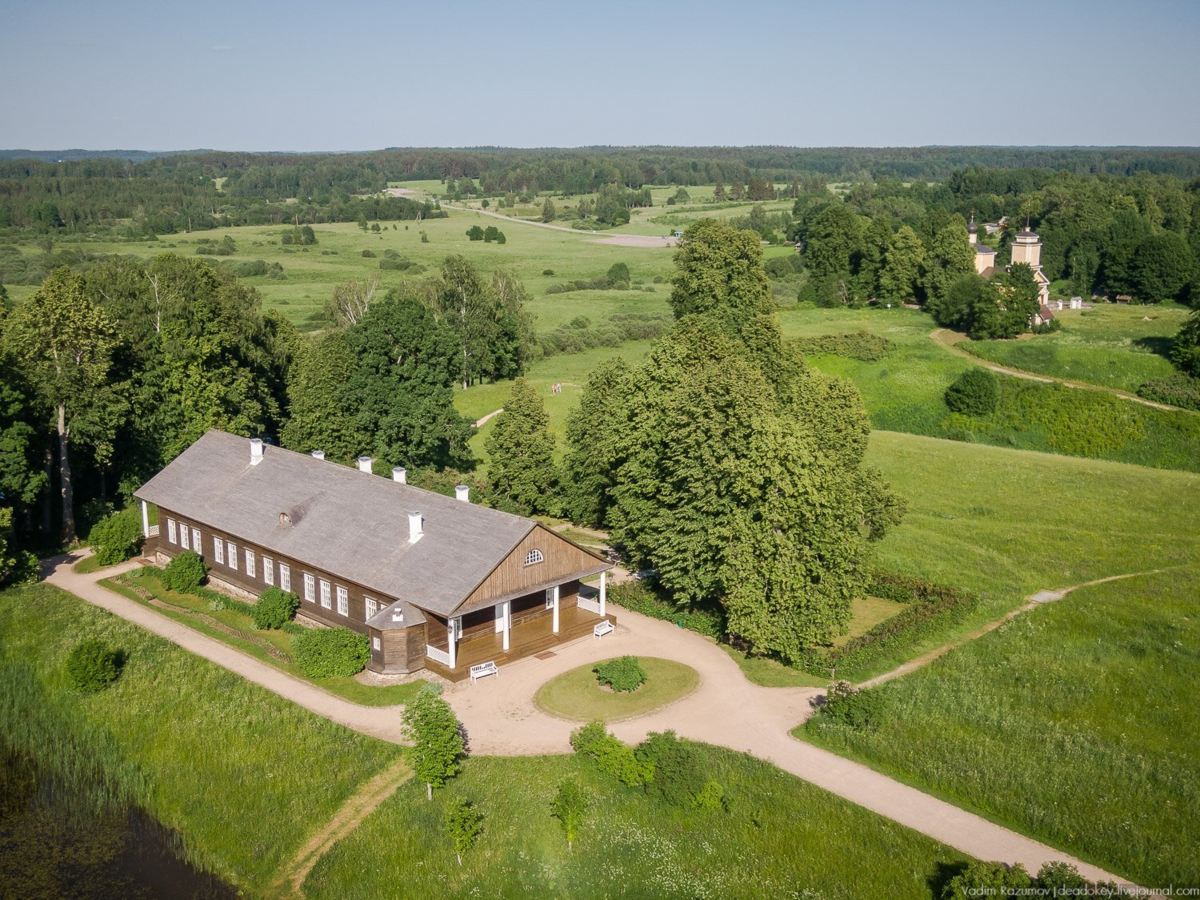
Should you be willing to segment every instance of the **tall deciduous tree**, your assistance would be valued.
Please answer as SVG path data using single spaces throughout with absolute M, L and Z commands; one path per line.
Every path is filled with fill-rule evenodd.
M 497 416 L 486 443 L 490 463 L 488 473 L 495 497 L 523 514 L 552 512 L 555 505 L 556 481 L 554 459 L 554 440 L 549 430 L 549 418 L 540 395 L 524 378 L 517 378 L 501 413 Z
M 589 375 L 578 406 L 568 416 L 566 430 L 568 451 L 564 460 L 563 499 L 569 517 L 575 522 L 600 527 L 605 525 L 606 514 L 611 504 L 611 492 L 622 451 L 622 430 L 628 406 L 625 390 L 630 374 L 630 368 L 624 360 L 618 357 L 600 363 Z
M 406 705 L 402 714 L 404 736 L 414 744 L 411 759 L 416 777 L 426 784 L 428 799 L 432 800 L 433 788 L 442 786 L 458 772 L 465 750 L 461 726 L 449 704 L 430 688 L 423 688 L 412 702 Z
M 444 260 L 435 300 L 439 316 L 458 336 L 461 364 L 459 371 L 464 389 L 486 374 L 490 357 L 489 346 L 495 309 L 494 302 L 487 288 L 472 265 L 463 256 L 453 255 Z
M 703 219 L 686 229 L 680 248 L 675 253 L 675 272 L 672 276 L 673 288 L 669 300 L 677 319 L 690 314 L 709 312 L 719 308 L 727 310 L 738 316 L 747 317 L 774 310 L 769 281 L 763 269 L 761 244 L 758 234 L 739 230 L 713 219 Z
M 909 226 L 905 225 L 893 236 L 885 256 L 883 267 L 880 273 L 880 298 L 892 303 L 912 302 L 915 298 L 920 281 L 921 269 L 925 254 L 924 247 L 914 230 Z
M 349 327 L 361 321 L 378 291 L 380 278 L 377 271 L 369 280 L 351 279 L 336 286 L 330 299 L 326 305 L 327 316 L 339 327 Z
M 952 222 L 939 230 L 934 236 L 926 256 L 924 284 L 927 302 L 944 298 L 952 285 L 964 275 L 973 272 L 975 251 L 970 244 L 966 227 L 959 222 Z
M 117 345 L 116 330 L 103 311 L 87 299 L 81 277 L 63 268 L 52 273 L 35 293 L 18 309 L 5 333 L 14 353 L 20 361 L 39 400 L 52 414 L 57 441 L 62 502 L 62 540 L 68 543 L 76 538 L 70 451 L 73 426 L 97 407 L 109 403 L 114 391 L 109 381 L 113 352 Z
M 391 292 L 383 299 L 372 304 L 362 322 L 346 333 L 356 358 L 355 371 L 347 387 L 348 409 L 356 410 L 359 431 L 374 443 L 364 449 L 394 465 L 472 468 L 473 462 L 467 443 L 474 427 L 454 409 L 452 385 L 459 374 L 462 359 L 457 336 L 419 301 Z
M 321 449 L 330 460 L 349 462 L 372 446 L 372 442 L 359 423 L 354 399 L 347 387 L 353 383 L 357 367 L 357 360 L 346 332 L 337 331 L 324 336 L 301 353 L 295 376 L 289 386 L 290 416 L 282 432 L 282 443 L 290 449 L 305 452 Z
M 1172 232 L 1164 232 L 1150 236 L 1139 244 L 1132 265 L 1133 296 L 1145 304 L 1179 299 L 1192 277 L 1195 264 L 1191 250 L 1183 236 Z

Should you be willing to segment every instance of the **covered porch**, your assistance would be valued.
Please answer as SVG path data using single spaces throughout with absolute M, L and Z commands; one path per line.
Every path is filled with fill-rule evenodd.
M 595 626 L 606 619 L 615 624 L 616 618 L 607 611 L 606 590 L 606 573 L 601 573 L 599 589 L 591 588 L 575 582 L 549 588 L 544 591 L 503 601 L 465 615 L 446 619 L 434 616 L 429 617 L 425 664 L 428 670 L 455 682 L 469 678 L 471 666 L 492 661 L 499 667 L 522 658 L 533 656 L 567 642 L 591 635 Z

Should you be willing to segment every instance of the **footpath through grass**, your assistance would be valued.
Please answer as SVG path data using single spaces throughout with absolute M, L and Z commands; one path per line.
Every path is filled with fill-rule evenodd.
M 189 859 L 255 894 L 266 887 L 278 867 L 291 859 L 313 829 L 328 820 L 355 790 L 401 754 L 400 748 L 335 725 L 207 661 L 52 586 L 43 584 L 0 592 L 0 717 L 7 741 L 68 782 L 77 770 L 99 771 L 116 798 L 137 803 L 166 826 L 178 830 Z M 82 696 L 69 691 L 62 669 L 67 654 L 77 642 L 95 637 L 124 650 L 129 657 L 116 684 L 98 695 Z
M 401 684 L 378 686 L 363 684 L 353 677 L 308 678 L 291 659 L 292 634 L 279 630 L 257 630 L 250 616 L 238 609 L 223 607 L 226 597 L 218 592 L 202 588 L 195 594 L 186 594 L 167 589 L 156 569 L 148 567 L 101 581 L 102 586 L 171 618 L 297 678 L 352 702 L 368 706 L 387 706 L 407 703 L 425 682 L 420 680 Z
M 700 745 L 703 771 L 724 785 L 728 812 L 710 813 L 672 807 L 599 775 L 593 764 L 574 756 L 468 759 L 462 774 L 427 802 L 423 786 L 411 780 L 318 863 L 305 884 L 306 897 L 339 900 L 398 896 L 520 898 L 715 898 L 818 897 L 833 900 L 931 898 L 931 886 L 964 857 L 946 847 L 822 791 L 761 761 L 722 749 Z M 443 823 L 447 801 L 459 796 L 470 799 L 485 816 L 482 835 L 459 868 Z M 550 817 L 550 804 L 559 783 L 567 777 L 577 780 L 593 797 L 574 849 L 569 852 L 558 822 Z
M 1041 374 L 1117 388 L 1133 393 L 1147 380 L 1172 376 L 1176 371 L 1167 357 L 1172 339 L 1187 318 L 1189 309 L 1177 304 L 1134 306 L 1101 303 L 1091 310 L 1076 311 L 1066 310 L 1054 313 L 1063 326 L 1060 332 L 1020 341 L 966 341 L 958 346 L 974 355 L 1007 366 Z
M 1150 887 L 1200 885 L 1200 778 L 1200 683 L 1200 569 L 1195 567 L 1083 588 L 1056 602 L 1038 607 L 915 673 L 875 689 L 884 707 L 877 730 L 856 730 L 815 718 L 801 732 L 809 739 L 975 809 L 1018 830 Z

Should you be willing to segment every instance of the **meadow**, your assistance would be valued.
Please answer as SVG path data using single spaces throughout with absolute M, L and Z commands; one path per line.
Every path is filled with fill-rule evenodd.
M 317 864 L 304 886 L 306 897 L 345 900 L 391 896 L 483 897 L 684 898 L 819 897 L 834 900 L 868 897 L 931 898 L 931 888 L 963 860 L 955 851 L 828 794 L 757 759 L 700 744 L 704 773 L 723 784 L 729 811 L 712 813 L 673 807 L 599 775 L 593 764 L 574 755 L 468 759 L 460 776 L 427 802 L 423 786 L 409 781 Z M 459 867 L 442 822 L 447 801 L 458 796 L 470 799 L 485 816 L 483 834 Z M 590 805 L 575 848 L 569 851 L 558 822 L 550 817 L 550 803 L 559 782 L 572 777 L 590 793 Z
M 1133 392 L 1147 380 L 1172 376 L 1176 371 L 1167 357 L 1172 339 L 1183 324 L 1190 310 L 1177 304 L 1138 306 L 1100 303 L 1090 310 L 1065 310 L 1054 313 L 1063 326 L 1061 331 L 1027 340 L 1005 341 L 966 341 L 957 346 L 979 357 L 1004 365 L 1036 373 L 1107 386 Z
M 0 715 L 7 742 L 67 781 L 80 769 L 102 774 L 116 800 L 137 803 L 167 827 L 179 830 L 189 860 L 255 894 L 266 888 L 279 866 L 289 861 L 315 826 L 326 822 L 354 791 L 398 756 L 398 747 L 349 731 L 52 586 L 41 584 L 0 592 L 0 675 L 6 687 L 0 694 Z M 127 658 L 121 677 L 107 691 L 90 696 L 71 693 L 61 667 L 70 648 L 85 638 L 97 638 L 125 651 Z
M 1200 694 L 1194 675 L 1200 663 L 1200 568 L 1193 566 L 1080 589 L 1061 600 L 1034 609 L 913 674 L 873 689 L 883 705 L 876 728 L 856 730 L 818 717 L 801 729 L 803 736 L 1148 886 L 1200 885 L 1200 860 L 1195 841 L 1200 832 L 1200 721 L 1195 714 Z

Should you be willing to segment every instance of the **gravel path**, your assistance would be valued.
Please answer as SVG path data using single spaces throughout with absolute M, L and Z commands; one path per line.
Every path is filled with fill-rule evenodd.
M 545 681 L 578 666 L 624 654 L 656 656 L 685 663 L 698 671 L 701 683 L 691 695 L 646 716 L 614 724 L 612 731 L 623 740 L 638 741 L 651 731 L 673 729 L 682 736 L 749 753 L 826 790 L 975 857 L 1023 864 L 1032 872 L 1048 861 L 1068 861 L 1089 879 L 1128 883 L 1102 870 L 890 778 L 867 767 L 791 737 L 789 731 L 812 714 L 814 701 L 824 692 L 813 688 L 762 688 L 747 681 L 734 660 L 714 642 L 671 624 L 621 609 L 617 631 L 601 639 L 587 637 L 555 649 L 555 656 L 545 660 L 530 658 L 504 666 L 500 675 L 447 687 L 445 695 L 466 727 L 470 752 L 480 755 L 535 755 L 569 752 L 568 734 L 579 724 L 550 716 L 536 709 L 532 698 Z M 102 579 L 138 566 L 136 561 L 82 576 L 71 569 L 83 554 L 75 553 L 52 560 L 47 581 L 169 640 L 337 723 L 400 744 L 399 707 L 366 707 L 351 703 L 280 671 L 97 584 Z

